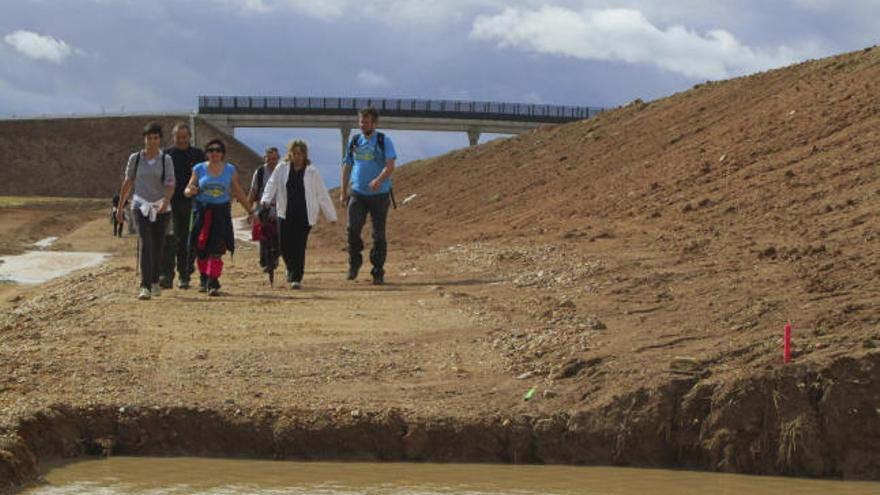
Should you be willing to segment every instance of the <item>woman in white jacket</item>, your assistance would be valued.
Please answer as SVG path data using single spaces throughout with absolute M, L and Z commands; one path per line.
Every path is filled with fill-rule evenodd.
M 310 165 L 308 154 L 308 146 L 304 140 L 294 139 L 288 144 L 286 159 L 276 167 L 267 184 L 260 200 L 261 206 L 265 208 L 275 200 L 277 210 L 282 256 L 287 267 L 287 279 L 292 289 L 300 289 L 304 272 L 305 251 L 310 230 L 317 222 L 320 210 L 334 224 L 337 220 L 335 209 L 318 170 Z

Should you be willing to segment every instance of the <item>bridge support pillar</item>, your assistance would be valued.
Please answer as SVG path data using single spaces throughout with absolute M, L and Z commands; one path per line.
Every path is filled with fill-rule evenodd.
M 350 137 L 351 129 L 350 127 L 342 127 L 340 128 L 342 140 L 341 148 L 342 146 L 342 157 L 344 158 L 347 151 L 347 148 Z
M 224 116 L 212 116 L 210 117 L 206 117 L 203 119 L 209 123 L 220 131 L 234 137 L 234 126 L 230 122 L 228 117 Z
M 190 137 L 191 145 L 196 147 L 196 112 L 191 112 L 189 116 L 189 123 L 191 136 Z
M 479 129 L 471 128 L 467 132 L 470 147 L 471 146 L 475 146 L 478 144 L 481 133 Z

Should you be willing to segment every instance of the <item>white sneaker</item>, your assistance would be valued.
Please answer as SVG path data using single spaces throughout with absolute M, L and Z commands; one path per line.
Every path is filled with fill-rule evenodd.
M 301 283 L 299 282 L 291 282 L 290 284 L 290 288 L 293 289 L 301 289 L 302 287 Z
M 155 283 L 151 286 L 150 290 L 151 296 L 156 297 L 160 296 L 161 294 L 161 288 L 159 284 Z
M 151 290 L 145 287 L 142 287 L 140 291 L 138 298 L 140 300 L 149 300 L 151 297 Z

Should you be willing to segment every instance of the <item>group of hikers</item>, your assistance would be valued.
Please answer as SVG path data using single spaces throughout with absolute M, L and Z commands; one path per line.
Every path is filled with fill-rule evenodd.
M 140 275 L 139 300 L 149 300 L 172 286 L 176 267 L 179 289 L 188 289 L 196 266 L 199 272 L 199 291 L 218 296 L 224 254 L 235 250 L 235 239 L 232 221 L 232 199 L 237 200 L 247 213 L 254 239 L 260 241 L 260 266 L 272 279 L 280 255 L 287 268 L 287 282 L 292 289 L 302 288 L 307 239 L 321 212 L 334 225 L 337 220 L 336 211 L 320 173 L 310 162 L 307 142 L 300 139 L 290 140 L 283 161 L 276 147 L 265 149 L 265 163 L 254 172 L 247 195 L 242 188 L 236 166 L 226 161 L 226 144 L 220 139 L 209 140 L 203 151 L 191 144 L 191 130 L 185 122 L 176 123 L 172 131 L 174 144 L 164 150 L 161 146 L 163 134 L 160 123 L 150 122 L 143 130 L 144 148 L 129 156 L 118 198 L 114 198 L 115 216 L 114 235 L 121 235 L 122 224 L 128 220 L 136 226 Z M 391 198 L 391 176 L 395 167 L 396 153 L 391 138 L 376 130 L 379 116 L 375 108 L 364 108 L 357 114 L 360 132 L 350 140 L 343 158 L 339 201 L 347 210 L 348 280 L 356 280 L 363 261 L 361 232 L 368 214 L 371 218 L 373 242 L 370 253 L 372 283 L 384 285 L 387 248 L 385 229 Z

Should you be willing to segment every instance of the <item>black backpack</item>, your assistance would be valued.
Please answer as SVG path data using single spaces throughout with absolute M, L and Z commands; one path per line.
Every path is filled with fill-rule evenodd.
M 379 149 L 383 154 L 384 158 L 385 147 L 384 143 L 385 135 L 381 132 L 377 132 L 377 144 Z M 352 139 L 349 146 L 350 152 L 353 158 L 354 151 L 357 146 L 358 141 L 363 134 L 356 134 Z
M 377 132 L 377 146 L 382 153 L 384 159 L 385 147 L 385 135 L 381 132 Z M 358 133 L 360 134 L 355 135 L 350 142 L 349 149 L 352 160 L 354 157 L 354 152 L 357 146 L 357 144 L 362 134 Z M 393 192 L 393 188 L 389 188 L 389 192 L 392 203 L 394 209 L 398 208 L 396 202 Z

